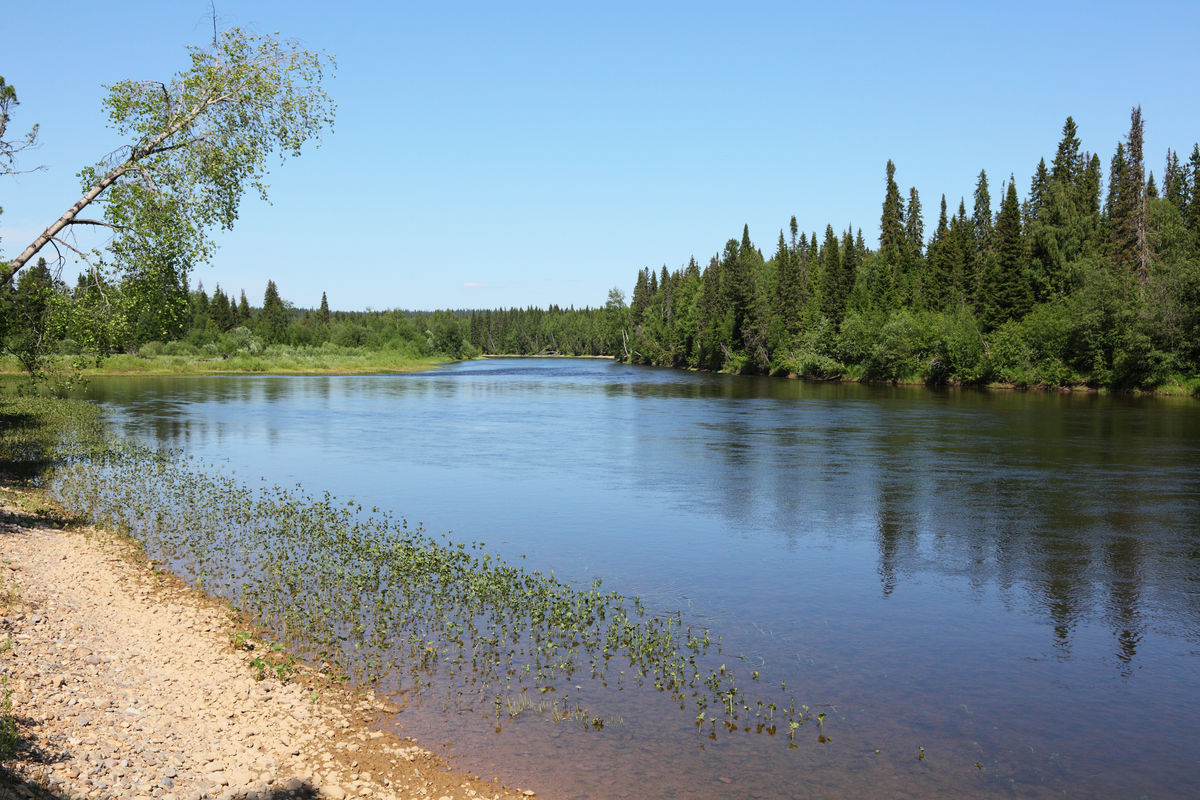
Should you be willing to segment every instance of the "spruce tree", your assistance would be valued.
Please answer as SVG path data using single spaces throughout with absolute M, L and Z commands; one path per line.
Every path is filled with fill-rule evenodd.
M 1101 160 L 1098 154 L 1093 154 L 1090 159 L 1084 175 L 1079 202 L 1079 206 L 1087 223 L 1089 232 L 1094 236 L 1099 229 L 1101 218 L 1101 201 L 1102 169 Z
M 322 295 L 318 315 L 318 319 L 321 325 L 326 326 L 330 323 L 330 311 L 326 294 L 324 291 Z
M 990 251 L 993 227 L 989 188 L 986 171 L 981 170 L 978 177 L 974 194 L 974 205 L 972 219 L 976 248 L 981 259 Z
M 210 315 L 218 330 L 223 333 L 231 329 L 234 325 L 234 310 L 231 306 L 228 296 L 223 291 L 218 284 L 214 291 L 210 305 Z
M 824 242 L 820 250 L 820 259 L 822 266 L 821 312 L 835 327 L 840 325 L 845 310 L 846 292 L 842 285 L 843 281 L 842 264 L 839 243 L 831 224 L 827 225 Z
M 965 200 L 960 197 L 960 205 L 956 214 L 951 218 L 947 249 L 948 270 L 950 277 L 950 284 L 947 291 L 947 298 L 952 306 L 973 305 L 977 292 L 976 276 L 973 270 L 975 246 L 970 219 L 966 215 Z
M 1109 182 L 1105 206 L 1106 214 L 1111 224 L 1115 224 L 1115 220 L 1121 213 L 1119 207 L 1122 202 L 1123 183 L 1127 174 L 1127 166 L 1124 143 L 1119 141 L 1110 163 Z
M 721 292 L 726 313 L 730 316 L 731 330 L 731 346 L 735 351 L 744 349 L 745 333 L 752 320 L 754 299 L 754 270 L 757 262 L 762 263 L 759 255 L 750 240 L 747 223 L 744 227 L 741 243 L 733 239 L 728 240 L 721 262 Z
M 280 343 L 284 341 L 288 321 L 286 309 L 273 280 L 269 280 L 265 290 L 262 309 L 258 319 L 258 333 L 268 343 Z
M 1146 191 L 1142 141 L 1143 133 L 1140 105 L 1131 111 L 1131 127 L 1125 143 L 1119 143 L 1113 159 L 1108 202 L 1108 211 L 1111 228 L 1114 260 L 1120 268 L 1136 274 L 1143 286 L 1148 279 L 1149 257 L 1146 235 Z
M 630 304 L 630 315 L 631 323 L 635 328 L 643 324 L 645 313 L 649 306 L 652 292 L 650 286 L 651 273 L 648 267 L 639 271 L 637 283 L 634 288 Z
M 995 241 L 994 252 L 985 281 L 983 297 L 984 322 L 987 329 L 993 329 L 1010 320 L 1022 318 L 1030 310 L 1032 303 L 1032 294 L 1025 263 L 1025 248 L 1022 236 L 1020 206 L 1014 181 L 1010 178 L 994 231 Z
M 904 287 L 907 269 L 908 242 L 905 229 L 905 208 L 895 177 L 895 164 L 889 159 L 886 166 L 886 184 L 880 224 L 880 247 L 879 254 L 884 274 L 884 297 L 880 299 L 888 310 L 898 307 L 906 293 Z
M 905 232 L 906 250 L 905 254 L 902 285 L 905 290 L 899 299 L 898 306 L 923 305 L 921 297 L 924 287 L 924 227 L 922 215 L 922 208 L 917 189 L 911 186 L 905 220 Z
M 1030 192 L 1025 204 L 1025 222 L 1027 226 L 1039 218 L 1049 186 L 1049 179 L 1044 159 L 1040 159 L 1031 182 Z
M 251 321 L 252 313 L 244 289 L 240 292 L 240 299 L 237 308 L 237 325 L 246 325 Z
M 787 345 L 799 333 L 803 307 L 803 295 L 798 266 L 798 256 L 793 247 L 789 247 L 781 229 L 775 259 L 777 272 L 776 307 L 781 329 L 788 341 L 780 344 Z
M 944 193 L 941 197 L 938 223 L 927 250 L 922 295 L 923 307 L 939 311 L 947 307 L 951 291 L 952 281 L 949 249 L 950 245 L 949 240 L 950 233 L 946 199 Z
M 839 287 L 842 299 L 842 317 L 844 318 L 854 286 L 858 266 L 862 255 L 857 251 L 850 227 L 842 234 L 840 246 L 841 265 L 841 277 L 839 283 Z
M 1132 251 L 1132 262 L 1141 283 L 1145 285 L 1149 279 L 1149 251 L 1147 239 L 1146 210 L 1147 189 L 1146 185 L 1143 148 L 1143 124 L 1140 105 L 1132 108 L 1130 132 L 1128 136 L 1127 166 L 1128 176 L 1126 182 L 1129 191 L 1128 204 L 1129 215 L 1124 221 L 1124 228 L 1121 232 L 1121 238 Z
M 1196 143 L 1193 148 L 1186 171 L 1190 176 L 1190 191 L 1187 196 L 1187 201 L 1184 215 L 1187 226 L 1195 237 L 1200 241 L 1200 143 Z
M 1080 154 L 1080 141 L 1077 136 L 1076 124 L 1072 117 L 1068 116 L 1063 126 L 1061 139 L 1051 166 L 1050 177 L 1053 181 L 1071 186 L 1077 185 L 1082 176 L 1085 166 L 1083 158 Z
M 1186 208 L 1187 182 L 1183 167 L 1176 152 L 1168 147 L 1163 180 L 1163 197 L 1177 207 L 1183 215 Z
M 850 258 L 843 258 L 842 271 L 843 271 L 842 286 L 843 294 L 848 303 L 859 278 L 860 269 L 864 263 L 868 252 L 863 236 L 861 228 L 858 228 L 854 240 L 854 247 Z

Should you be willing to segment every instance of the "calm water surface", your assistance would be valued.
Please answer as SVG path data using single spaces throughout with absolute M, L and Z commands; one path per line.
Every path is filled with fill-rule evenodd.
M 413 375 L 352 377 L 114 378 L 94 381 L 90 392 L 113 408 L 117 425 L 130 435 L 180 447 L 255 480 L 260 476 L 385 507 L 456 539 L 485 541 L 493 552 L 586 585 L 591 579 L 722 634 L 725 652 L 742 675 L 751 668 L 826 716 L 823 732 L 807 724 L 790 750 L 785 737 L 739 733 L 713 742 L 698 736 L 690 714 L 654 695 L 633 694 L 613 711 L 622 722 L 593 732 L 529 713 L 497 733 L 480 717 L 408 708 L 396 721 L 404 733 L 445 749 L 464 766 L 552 797 L 1200 797 L 1200 409 L 1191 402 L 1049 394 L 950 392 L 706 375 L 575 360 L 490 360 Z

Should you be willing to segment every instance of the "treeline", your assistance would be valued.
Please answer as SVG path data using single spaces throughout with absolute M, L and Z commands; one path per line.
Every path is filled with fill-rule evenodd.
M 201 286 L 189 293 L 190 317 L 186 329 L 174 343 L 162 345 L 163 353 L 177 352 L 188 347 L 201 352 L 216 351 L 224 355 L 249 348 L 250 352 L 269 345 L 285 345 L 298 348 L 317 348 L 330 344 L 340 348 L 389 351 L 411 358 L 442 357 L 454 359 L 468 358 L 479 353 L 468 343 L 466 326 L 460 311 L 417 312 L 396 310 L 355 312 L 331 311 L 324 292 L 318 308 L 298 308 L 281 298 L 275 281 L 268 281 L 261 306 L 249 307 L 243 292 L 236 306 L 217 288 L 209 298 Z
M 1186 162 L 1168 150 L 1161 188 L 1144 166 L 1141 110 L 1133 108 L 1129 134 L 1112 155 L 1105 187 L 1100 157 L 1082 150 L 1074 121 L 1068 117 L 1050 164 L 1040 160 L 1024 201 L 1011 178 L 1001 186 L 999 208 L 994 212 L 988 175 L 979 172 L 970 213 L 962 199 L 954 210 L 942 195 L 936 228 L 927 238 L 918 190 L 902 195 L 889 160 L 877 249 L 865 245 L 861 229 L 802 233 L 794 217 L 769 259 L 752 242 L 746 228 L 702 269 L 693 258 L 684 268 L 640 271 L 627 312 L 632 336 L 619 355 L 633 362 L 712 370 L 902 381 L 1106 386 L 1116 388 L 1155 388 L 1173 379 L 1200 388 L 1200 145 Z
M 283 300 L 272 280 L 257 307 L 222 290 L 187 289 L 173 271 L 149 269 L 113 284 L 90 272 L 71 288 L 56 279 L 43 261 L 22 271 L 16 285 L 0 290 L 0 344 L 33 373 L 49 354 L 101 357 L 109 353 L 226 356 L 276 346 L 394 351 L 408 358 L 465 358 L 480 354 L 613 355 L 631 362 L 734 372 L 933 383 L 1044 385 L 1155 389 L 1174 382 L 1200 393 L 1200 144 L 1186 160 L 1168 150 L 1160 184 L 1144 165 L 1141 108 L 1134 108 L 1128 135 L 1116 148 L 1105 175 L 1099 155 L 1083 151 L 1074 121 L 1068 116 L 1051 162 L 1039 161 L 1024 200 L 1011 177 L 1000 186 L 998 209 L 994 209 L 988 175 L 977 175 L 970 212 L 962 198 L 954 209 L 942 195 L 936 226 L 927 236 L 921 199 L 915 187 L 903 195 L 888 161 L 877 248 L 868 247 L 860 229 L 802 232 L 794 216 L 769 259 L 752 241 L 747 227 L 703 268 L 693 259 L 680 269 L 641 270 L 629 302 L 614 288 L 603 308 L 332 312 L 324 295 L 318 308 L 298 308 Z
M 612 310 L 574 308 L 416 311 L 331 311 L 324 292 L 317 308 L 299 308 L 282 298 L 275 282 L 269 280 L 260 305 L 252 306 L 243 290 L 236 298 L 218 286 L 209 294 L 202 285 L 190 290 L 182 286 L 143 285 L 134 280 L 111 284 L 91 275 L 81 276 L 73 289 L 56 278 L 43 259 L 21 273 L 15 286 L 0 291 L 0 344 L 30 372 L 35 374 L 50 356 L 75 356 L 98 361 L 108 354 L 175 355 L 215 358 L 240 354 L 257 355 L 273 345 L 307 349 L 329 346 L 366 351 L 392 351 L 401 357 L 463 359 L 484 353 L 598 355 L 614 351 L 624 317 Z
M 469 342 L 476 351 L 489 354 L 558 354 L 576 356 L 591 356 L 610 355 L 618 351 L 624 317 L 614 309 L 565 309 L 552 304 L 547 310 L 531 307 L 523 309 L 478 310 L 466 312 Z
M 619 338 L 618 319 L 597 309 L 529 308 L 522 309 L 413 311 L 403 310 L 371 311 L 331 311 L 324 292 L 318 309 L 299 309 L 282 300 L 273 281 L 268 282 L 261 308 L 248 307 L 244 293 L 236 306 L 217 288 L 210 299 L 201 287 L 190 293 L 191 314 L 189 327 L 179 338 L 180 344 L 163 349 L 238 347 L 249 332 L 263 344 L 284 344 L 296 347 L 318 347 L 328 343 L 344 348 L 360 348 L 373 351 L 394 350 L 413 357 L 443 356 L 457 360 L 483 354 L 528 354 L 600 355 L 608 352 L 609 343 Z

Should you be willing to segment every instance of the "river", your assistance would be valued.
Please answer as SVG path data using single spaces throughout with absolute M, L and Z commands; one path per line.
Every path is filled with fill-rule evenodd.
M 88 393 L 110 407 L 114 424 L 130 436 L 180 448 L 250 479 L 295 484 L 386 508 L 457 540 L 485 540 L 488 550 L 585 586 L 593 580 L 712 630 L 731 663 L 825 715 L 822 727 L 804 726 L 790 749 L 786 736 L 748 732 L 711 740 L 697 733 L 693 716 L 649 693 L 630 692 L 603 731 L 524 714 L 498 732 L 476 715 L 407 708 L 392 723 L 468 768 L 557 798 L 876 797 L 1200 797 L 1200 405 L 1194 401 L 1073 394 L 935 390 L 699 374 L 575 359 L 492 359 L 404 376 L 96 378 Z

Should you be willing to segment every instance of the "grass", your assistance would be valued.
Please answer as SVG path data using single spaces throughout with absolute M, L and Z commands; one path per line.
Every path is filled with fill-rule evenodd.
M 19 736 L 17 722 L 13 711 L 11 698 L 13 691 L 8 685 L 9 678 L 7 674 L 2 674 L 0 678 L 0 763 L 10 760 L 15 754 Z
M 343 348 L 328 345 L 320 348 L 304 348 L 284 346 L 270 346 L 257 353 L 240 352 L 225 358 L 219 356 L 114 354 L 104 359 L 99 365 L 82 369 L 83 376 L 132 375 L 225 375 L 258 374 L 289 375 L 402 373 L 430 369 L 445 362 L 446 358 L 430 357 L 415 357 L 398 351 Z M 24 374 L 15 357 L 7 356 L 0 359 L 0 374 L 17 375 Z M 52 366 L 67 368 L 72 358 L 63 356 L 52 359 Z

